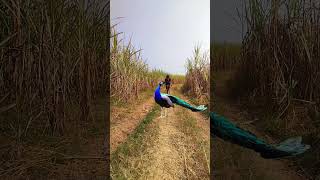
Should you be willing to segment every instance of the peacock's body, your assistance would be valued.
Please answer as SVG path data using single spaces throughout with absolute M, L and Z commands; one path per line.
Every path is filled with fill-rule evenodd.
M 262 157 L 267 159 L 284 157 L 298 155 L 303 153 L 308 150 L 310 146 L 301 143 L 302 139 L 301 137 L 290 138 L 278 144 L 273 145 L 269 144 L 258 138 L 250 132 L 242 129 L 238 127 L 229 121 L 225 118 L 213 112 L 210 112 L 210 132 L 211 136 L 216 136 L 220 138 L 250 149 L 252 149 L 259 153 Z
M 189 109 L 195 112 L 200 111 L 204 111 L 208 108 L 203 105 L 197 106 L 193 106 L 188 103 L 185 101 L 175 96 L 168 94 L 161 93 L 160 88 L 161 90 L 161 84 L 162 86 L 163 82 L 160 82 L 156 90 L 155 91 L 154 96 L 156 103 L 160 105 L 161 107 L 161 117 L 163 117 L 162 114 L 162 108 L 169 108 L 174 107 L 174 104 L 176 104 Z

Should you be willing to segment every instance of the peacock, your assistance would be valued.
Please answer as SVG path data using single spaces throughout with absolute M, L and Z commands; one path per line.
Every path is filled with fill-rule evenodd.
M 312 147 L 309 145 L 302 144 L 302 137 L 296 137 L 290 138 L 278 144 L 269 144 L 262 140 L 252 133 L 241 128 L 232 123 L 228 119 L 213 112 L 210 112 L 210 136 L 212 137 L 216 136 L 226 141 L 228 141 L 246 148 L 248 148 L 260 153 L 261 157 L 268 159 L 272 159 L 293 156 L 301 154 L 305 152 Z M 175 96 L 161 93 L 160 89 L 163 82 L 160 82 L 155 92 L 155 96 L 154 96 L 156 103 L 161 106 L 161 117 L 165 117 L 162 114 L 163 108 L 167 108 L 174 107 L 174 104 L 177 104 L 181 106 L 189 109 L 195 112 L 204 111 L 208 108 L 202 105 L 196 107 L 189 104 L 183 100 Z M 166 114 L 166 112 L 163 113 Z
M 301 154 L 310 149 L 310 145 L 302 144 L 302 137 L 296 137 L 290 138 L 278 144 L 271 145 L 260 139 L 250 132 L 242 129 L 229 121 L 228 119 L 213 112 L 210 112 L 210 133 L 211 137 L 216 136 L 222 139 L 247 148 L 252 149 L 257 152 L 260 153 L 261 157 L 268 159 L 280 158 L 285 157 L 293 156 Z
M 174 104 L 176 104 L 189 109 L 195 112 L 204 111 L 208 108 L 207 107 L 203 105 L 197 106 L 193 106 L 188 103 L 185 101 L 175 96 L 168 94 L 161 93 L 161 86 L 165 83 L 161 82 L 160 82 L 154 93 L 154 98 L 157 104 L 159 104 L 161 107 L 161 113 L 160 117 L 162 118 L 166 116 L 167 116 L 167 108 L 171 108 L 171 107 L 174 108 Z M 163 112 L 163 108 L 166 108 L 164 111 Z

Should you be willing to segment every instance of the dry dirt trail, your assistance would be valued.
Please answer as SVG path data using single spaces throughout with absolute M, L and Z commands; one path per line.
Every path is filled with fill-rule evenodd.
M 246 179 L 250 180 L 261 179 L 294 180 L 304 180 L 305 178 L 299 173 L 294 170 L 294 168 L 290 168 L 290 161 L 282 159 L 280 160 L 270 160 L 261 158 L 258 153 L 221 140 L 217 138 L 212 139 L 213 149 L 211 149 L 215 155 L 213 159 L 214 170 L 213 175 L 216 180 Z M 241 111 L 239 105 L 228 98 L 226 92 L 226 81 L 230 74 L 225 73 L 221 75 L 217 75 L 215 81 L 216 85 L 215 89 L 214 106 L 215 111 L 224 116 L 232 120 L 241 127 L 252 132 L 261 138 L 271 143 L 275 143 L 273 139 L 265 133 L 257 130 L 255 126 L 249 122 L 248 113 Z
M 160 119 L 160 106 L 155 103 L 152 95 L 149 93 L 143 102 L 139 103 L 136 107 L 130 110 L 131 113 L 126 113 L 127 111 L 116 109 L 118 114 L 114 115 L 113 123 L 111 131 L 111 144 L 113 152 L 113 156 L 111 166 L 111 170 L 113 179 L 162 179 L 209 179 L 210 164 L 209 160 L 210 148 L 209 119 L 199 112 L 193 112 L 177 105 L 175 108 L 168 109 L 168 116 Z M 188 101 L 188 98 L 182 95 L 179 91 L 181 85 L 175 85 L 172 90 L 171 94 L 175 95 L 183 99 Z M 144 124 L 142 129 L 141 124 Z
M 149 157 L 150 165 L 145 179 L 209 179 L 209 136 L 209 120 L 199 113 L 184 109 L 184 108 L 177 106 L 168 110 L 168 116 L 163 118 L 158 117 L 152 122 L 158 126 L 156 135 L 154 139 L 154 145 L 150 148 L 146 150 Z M 184 99 L 186 99 L 177 89 L 173 89 L 172 94 L 176 95 Z
M 181 150 L 178 146 L 182 147 L 181 142 L 183 138 L 184 134 L 177 129 L 177 116 L 173 110 L 168 111 L 168 117 L 164 118 L 156 118 L 155 121 L 159 127 L 157 136 L 155 140 L 155 146 L 147 150 L 148 154 L 150 154 L 152 162 L 149 170 L 150 174 L 147 177 L 147 179 L 181 179 L 184 175 L 184 159 Z
M 111 110 L 112 117 L 111 118 L 111 124 L 110 131 L 111 129 L 110 138 L 111 152 L 113 152 L 121 143 L 125 142 L 129 134 L 131 134 L 136 127 L 137 127 L 140 122 L 148 113 L 155 104 L 154 101 L 153 97 L 147 97 L 146 100 L 133 105 L 134 106 L 119 108 L 121 107 L 115 107 L 117 108 L 112 107 Z

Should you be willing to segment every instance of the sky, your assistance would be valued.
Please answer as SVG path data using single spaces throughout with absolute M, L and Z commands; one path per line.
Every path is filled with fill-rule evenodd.
M 211 5 L 210 3 L 211 9 L 211 40 L 214 42 L 225 42 L 240 43 L 242 40 L 242 32 L 246 32 L 246 28 L 244 25 L 242 30 L 242 27 L 241 18 L 243 14 L 242 5 L 243 0 L 211 0 Z M 237 9 L 239 10 L 240 16 L 240 18 L 238 14 Z
M 116 28 L 118 32 L 123 32 L 125 42 L 128 42 L 131 36 L 131 41 L 136 48 L 141 48 L 142 50 L 141 54 L 143 58 L 151 68 L 161 69 L 171 74 L 185 74 L 185 65 L 186 59 L 192 56 L 194 47 L 201 44 L 202 50 L 210 50 L 210 0 L 130 0 L 111 0 L 111 24 L 117 24 Z

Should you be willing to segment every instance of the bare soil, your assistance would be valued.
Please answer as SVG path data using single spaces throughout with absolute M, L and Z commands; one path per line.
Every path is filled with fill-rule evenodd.
M 111 152 L 115 152 L 114 151 L 121 143 L 125 142 L 129 134 L 131 134 L 141 121 L 147 114 L 155 104 L 154 101 L 153 97 L 147 97 L 149 98 L 145 101 L 139 104 L 132 104 L 131 106 L 124 108 L 119 107 L 115 108 L 111 108 L 111 113 L 110 142 Z

